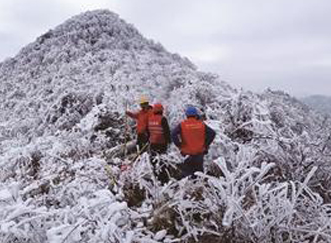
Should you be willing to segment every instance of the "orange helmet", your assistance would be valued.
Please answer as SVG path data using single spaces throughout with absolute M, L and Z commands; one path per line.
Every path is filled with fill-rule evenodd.
M 163 112 L 163 108 L 164 109 L 161 103 L 156 103 L 158 104 L 154 104 L 153 109 L 155 113 L 162 112 Z

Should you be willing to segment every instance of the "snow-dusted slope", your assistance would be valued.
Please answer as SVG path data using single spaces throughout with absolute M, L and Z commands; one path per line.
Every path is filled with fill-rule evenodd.
M 190 74 L 195 79 L 199 79 L 192 64 L 188 61 L 165 51 L 162 46 L 147 40 L 140 35 L 136 29 L 119 19 L 117 15 L 105 11 L 89 12 L 71 19 L 40 37 L 33 43 L 22 49 L 17 56 L 2 63 L 0 68 L 1 78 L 1 106 L 2 114 L 1 121 L 6 123 L 5 131 L 15 129 L 21 135 L 31 132 L 29 128 L 48 122 L 61 129 L 67 128 L 59 117 L 65 112 L 60 106 L 66 108 L 74 97 L 78 98 L 77 116 L 85 116 L 96 102 L 108 103 L 114 109 L 122 111 L 126 99 L 132 103 L 137 93 L 142 92 L 149 94 L 151 89 L 159 92 L 153 92 L 154 99 L 162 99 L 172 87 L 171 81 L 176 80 L 178 86 L 188 80 Z M 19 121 L 20 127 L 14 122 Z M 46 130 L 40 127 L 40 131 Z M 181 79 L 186 76 L 186 80 Z
M 330 241 L 329 196 L 330 122 L 295 99 L 282 92 L 268 91 L 262 94 L 236 90 L 218 79 L 216 75 L 200 72 L 189 60 L 168 52 L 160 45 L 146 39 L 134 28 L 109 11 L 99 10 L 76 16 L 38 38 L 35 42 L 23 48 L 17 56 L 0 64 L 0 138 L 1 144 L 0 153 L 0 237 L 3 242 L 180 242 L 205 241 L 222 242 L 222 238 L 234 242 L 302 242 L 306 241 L 325 242 Z M 112 148 L 124 141 L 124 112 L 126 105 L 131 109 L 136 107 L 136 100 L 142 93 L 150 96 L 153 102 L 161 101 L 166 107 L 166 112 L 172 127 L 182 119 L 185 106 L 193 104 L 204 110 L 208 119 L 208 124 L 216 130 L 217 136 L 206 159 L 206 169 L 212 175 L 200 175 L 196 182 L 187 180 L 175 181 L 163 186 L 154 178 L 147 154 L 143 154 L 130 170 L 121 173 L 116 165 L 124 161 L 111 153 Z M 168 163 L 179 163 L 181 158 L 176 149 L 172 146 L 168 154 L 162 158 Z
M 313 95 L 311 96 L 305 97 L 301 99 L 304 103 L 317 110 L 326 114 L 331 115 L 331 97 L 320 95 Z

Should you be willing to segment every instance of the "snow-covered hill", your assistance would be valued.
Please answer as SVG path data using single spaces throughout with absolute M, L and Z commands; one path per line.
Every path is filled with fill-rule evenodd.
M 0 239 L 5 242 L 218 242 L 329 242 L 331 237 L 330 230 L 330 170 L 329 165 L 331 150 L 330 121 L 283 92 L 269 90 L 261 94 L 235 89 L 223 82 L 215 75 L 199 71 L 189 60 L 168 52 L 160 45 L 144 38 L 133 26 L 126 23 L 115 14 L 105 10 L 98 10 L 75 16 L 22 49 L 18 55 L 0 64 L 0 139 L 1 143 L 0 152 Z M 217 136 L 206 159 L 206 174 L 202 174 L 195 180 L 174 180 L 163 186 L 153 176 L 148 154 L 143 154 L 128 171 L 120 172 L 118 165 L 126 161 L 112 153 L 114 147 L 124 142 L 124 107 L 137 108 L 136 100 L 142 94 L 148 95 L 155 102 L 163 102 L 172 128 L 183 118 L 183 109 L 191 103 L 205 111 L 208 124 L 216 130 Z M 183 160 L 173 145 L 167 154 L 161 158 L 161 164 L 179 164 Z
M 319 95 L 314 95 L 310 96 L 302 98 L 302 101 L 306 104 L 315 109 L 326 114 L 331 115 L 331 97 Z

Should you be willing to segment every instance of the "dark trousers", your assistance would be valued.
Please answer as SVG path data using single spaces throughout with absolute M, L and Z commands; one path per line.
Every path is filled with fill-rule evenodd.
M 196 155 L 189 155 L 188 158 L 185 159 L 184 163 L 179 165 L 179 166 L 181 170 L 182 178 L 189 176 L 194 176 L 194 173 L 198 171 L 204 172 L 203 171 L 203 159 L 204 155 L 203 154 L 200 154 Z
M 148 141 L 148 137 L 147 134 L 143 133 L 141 133 L 137 135 L 137 143 L 139 150 L 140 151 L 144 148 Z M 146 148 L 145 149 L 146 151 Z
M 155 157 L 159 154 L 164 154 L 167 152 L 167 148 L 168 148 L 167 144 L 150 144 L 150 154 L 151 162 L 154 168 L 154 171 L 155 175 L 158 179 L 163 184 L 167 183 L 169 181 L 169 177 L 167 171 L 167 167 L 165 163 L 167 162 L 165 161 L 160 161 L 161 165 L 161 169 L 157 172 L 156 171 L 156 164 Z
M 150 144 L 150 150 L 152 155 L 155 154 L 153 155 L 158 154 L 162 154 L 166 153 L 167 149 L 167 144 Z
M 153 166 L 155 167 L 156 163 L 155 159 L 157 156 L 157 155 L 161 154 L 165 154 L 167 151 L 167 144 L 150 144 L 150 159 Z

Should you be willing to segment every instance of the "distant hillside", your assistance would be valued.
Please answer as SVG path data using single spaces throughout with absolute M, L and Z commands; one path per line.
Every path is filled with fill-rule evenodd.
M 319 111 L 327 114 L 331 116 L 331 97 L 327 96 L 319 95 L 313 95 L 301 99 L 304 103 L 313 108 Z

